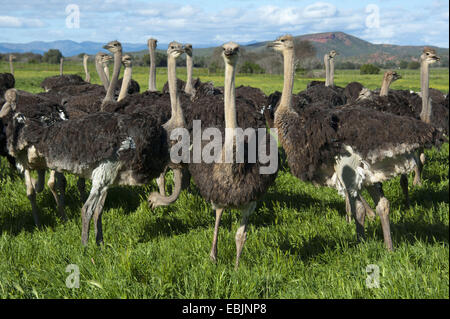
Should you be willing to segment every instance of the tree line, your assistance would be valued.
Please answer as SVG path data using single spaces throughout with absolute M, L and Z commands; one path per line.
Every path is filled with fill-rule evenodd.
M 239 73 L 267 74 L 281 74 L 283 71 L 283 66 L 281 54 L 274 54 L 272 50 L 263 47 L 253 51 L 248 51 L 242 46 L 238 66 Z M 296 72 L 309 75 L 315 77 L 313 70 L 319 70 L 324 69 L 323 60 L 317 56 L 316 50 L 312 43 L 306 40 L 294 40 L 295 52 L 295 58 Z M 380 69 L 420 69 L 420 63 L 416 61 L 386 61 L 384 64 L 380 63 L 364 64 L 356 62 L 337 59 L 335 62 L 335 69 L 359 69 L 362 74 L 368 73 L 377 74 Z M 13 53 L 16 61 L 35 64 L 42 63 L 58 64 L 63 56 L 61 52 L 57 49 L 50 49 L 42 55 L 35 53 Z M 213 53 L 209 56 L 193 56 L 194 67 L 201 68 L 207 68 L 211 73 L 219 72 L 224 69 L 223 60 L 221 56 L 222 49 L 219 47 L 214 49 Z M 167 54 L 158 50 L 155 55 L 156 67 L 167 67 Z M 133 57 L 133 64 L 139 66 L 149 66 L 150 62 L 149 53 L 143 55 Z M 443 56 L 439 64 L 431 67 L 449 67 L 449 62 L 448 56 Z M 185 57 L 183 56 L 177 59 L 177 66 L 185 66 Z M 9 53 L 0 55 L 0 61 L 9 61 Z M 84 53 L 80 53 L 76 58 L 81 59 Z

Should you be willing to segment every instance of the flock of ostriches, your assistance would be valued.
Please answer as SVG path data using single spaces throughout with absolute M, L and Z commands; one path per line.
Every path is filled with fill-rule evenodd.
M 425 48 L 420 56 L 421 70 L 421 91 L 417 93 L 405 90 L 389 90 L 389 85 L 400 77 L 395 71 L 386 71 L 379 91 L 371 91 L 355 81 L 343 88 L 334 85 L 334 50 L 325 55 L 326 82 L 312 81 L 304 91 L 294 94 L 294 38 L 285 34 L 267 45 L 282 54 L 284 62 L 284 83 L 282 92 L 276 92 L 267 97 L 260 89 L 243 86 L 235 88 L 235 73 L 240 47 L 231 41 L 222 46 L 225 65 L 224 87 L 215 87 L 212 82 L 203 83 L 192 78 L 192 45 L 171 42 L 167 51 L 168 80 L 161 93 L 156 90 L 155 52 L 157 42 L 154 38 L 148 41 L 150 56 L 149 89 L 139 94 L 139 85 L 131 79 L 132 63 L 130 56 L 122 54 L 121 43 L 113 41 L 104 46 L 113 56 L 100 52 L 95 56 L 95 66 L 103 85 L 91 84 L 87 63 L 88 55 L 83 58 L 86 80 L 76 75 L 62 75 L 56 76 L 45 79 L 41 85 L 46 92 L 34 94 L 14 89 L 14 75 L 9 73 L 0 74 L 1 132 L 1 153 L 23 173 L 35 223 L 39 225 L 36 194 L 44 188 L 46 171 L 50 170 L 48 185 L 53 193 L 61 219 L 66 219 L 64 210 L 65 172 L 77 175 L 80 198 L 85 202 L 81 210 L 83 246 L 88 244 L 89 228 L 92 217 L 97 244 L 103 243 L 101 216 L 108 188 L 113 185 L 143 185 L 156 178 L 160 190 L 148 196 L 149 204 L 154 207 L 173 203 L 192 178 L 203 198 L 212 204 L 216 218 L 210 258 L 216 262 L 219 225 L 224 208 L 232 208 L 241 210 L 242 218 L 236 234 L 236 268 L 246 239 L 248 218 L 256 208 L 256 203 L 274 183 L 277 173 L 260 174 L 260 162 L 251 163 L 246 156 L 244 163 L 217 161 L 210 163 L 175 163 L 170 156 L 170 148 L 176 143 L 169 137 L 176 128 L 186 128 L 192 136 L 193 120 L 200 120 L 203 128 L 217 127 L 225 137 L 220 156 L 228 152 L 236 153 L 236 143 L 228 128 L 275 128 L 292 174 L 299 179 L 336 188 L 346 199 L 347 221 L 354 219 L 358 238 L 364 238 L 364 216 L 380 216 L 386 249 L 393 250 L 389 220 L 389 203 L 383 193 L 382 182 L 399 175 L 406 202 L 408 202 L 408 172 L 415 171 L 414 185 L 420 183 L 421 170 L 425 162 L 424 149 L 439 145 L 448 140 L 449 97 L 429 87 L 429 66 L 440 59 L 432 48 Z M 176 58 L 186 53 L 187 83 L 176 79 Z M 169 168 L 173 171 L 174 184 L 172 194 L 166 194 L 164 175 Z M 377 206 L 374 212 L 360 194 L 365 186 Z M 90 194 L 85 195 L 85 179 L 92 179 Z M 107 65 L 112 58 L 114 66 L 111 77 Z M 123 79 L 118 79 L 122 63 L 125 69 Z M 30 171 L 37 171 L 37 180 L 31 176 Z M 268 146 L 257 142 L 257 147 Z

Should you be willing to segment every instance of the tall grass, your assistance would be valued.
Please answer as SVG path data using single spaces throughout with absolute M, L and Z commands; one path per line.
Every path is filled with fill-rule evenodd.
M 92 235 L 87 249 L 81 245 L 80 201 L 75 176 L 67 175 L 67 223 L 58 219 L 53 197 L 47 187 L 37 198 L 43 228 L 34 228 L 23 180 L 2 157 L 0 166 L 0 298 L 449 298 L 449 146 L 447 142 L 440 150 L 426 150 L 427 162 L 423 174 L 423 186 L 413 187 L 409 178 L 411 208 L 405 209 L 398 177 L 384 184 L 385 193 L 390 202 L 390 213 L 394 252 L 385 251 L 379 218 L 366 222 L 366 240 L 358 244 L 354 225 L 345 222 L 345 203 L 335 190 L 302 182 L 292 176 L 284 162 L 275 184 L 262 199 L 250 220 L 248 237 L 238 271 L 233 270 L 235 254 L 234 237 L 241 215 L 235 210 L 224 213 L 219 236 L 218 264 L 211 263 L 208 258 L 215 217 L 209 204 L 202 199 L 194 185 L 182 192 L 177 202 L 171 206 L 149 210 L 145 195 L 157 189 L 155 181 L 144 187 L 114 187 L 109 191 L 103 216 L 105 245 L 97 248 Z M 35 92 L 41 91 L 38 85 L 45 76 L 58 74 L 57 66 L 50 70 L 31 65 L 22 67 L 16 66 L 17 88 Z M 236 83 L 261 87 L 267 93 L 282 89 L 281 77 L 268 75 L 238 75 Z M 374 89 L 381 80 L 381 76 L 359 76 L 357 72 L 336 70 L 336 81 L 339 86 L 355 79 Z M 448 91 L 448 70 L 431 69 L 431 85 Z M 419 89 L 418 73 L 409 70 L 403 79 L 394 83 L 394 88 Z M 67 288 L 66 279 L 71 273 L 65 271 L 73 263 L 80 271 L 80 288 Z M 379 288 L 368 288 L 366 266 L 375 264 L 379 269 Z M 146 88 L 148 69 L 136 68 L 134 73 L 142 88 Z M 214 80 L 219 86 L 224 79 L 219 75 L 202 74 L 201 80 Z M 158 69 L 158 89 L 165 83 L 165 70 Z M 296 90 L 302 90 L 310 79 L 297 78 Z M 66 65 L 65 72 L 82 74 L 78 66 Z M 184 70 L 179 68 L 180 79 L 184 77 Z M 96 83 L 99 79 L 90 71 Z

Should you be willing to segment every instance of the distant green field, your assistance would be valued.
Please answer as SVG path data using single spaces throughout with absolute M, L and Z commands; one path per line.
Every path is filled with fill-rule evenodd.
M 92 226 L 89 247 L 83 248 L 81 244 L 81 206 L 74 176 L 67 175 L 67 208 L 68 222 L 62 223 L 58 218 L 51 192 L 46 188 L 37 198 L 43 228 L 35 229 L 23 181 L 2 157 L 0 164 L 0 298 L 449 298 L 449 144 L 445 143 L 441 150 L 427 150 L 422 186 L 413 187 L 409 178 L 411 208 L 405 208 L 398 177 L 384 184 L 384 191 L 389 201 L 394 252 L 385 251 L 379 218 L 366 222 L 366 240 L 358 244 L 354 225 L 345 222 L 345 202 L 334 189 L 314 186 L 300 181 L 291 175 L 285 161 L 281 166 L 277 180 L 260 202 L 255 212 L 250 218 L 248 237 L 241 259 L 240 268 L 234 272 L 235 244 L 234 237 L 241 215 L 235 210 L 224 212 L 219 238 L 218 264 L 212 264 L 208 259 L 214 224 L 214 215 L 209 204 L 202 199 L 193 183 L 172 206 L 150 210 L 146 201 L 146 194 L 157 189 L 155 181 L 144 187 L 114 187 L 109 191 L 103 216 L 105 246 L 100 248 L 95 245 Z M 17 88 L 40 93 L 39 84 L 45 77 L 58 74 L 58 66 L 16 64 Z M 282 88 L 282 77 L 274 75 L 237 75 L 237 84 L 257 86 L 269 93 Z M 336 84 L 342 86 L 351 81 L 359 81 L 370 88 L 379 87 L 382 75 L 360 76 L 357 71 L 336 71 Z M 419 90 L 419 71 L 399 70 L 404 78 L 394 83 L 393 88 Z M 448 92 L 448 69 L 431 69 L 431 86 Z M 73 263 L 80 271 L 80 288 L 67 288 L 66 281 L 71 272 L 66 270 Z M 367 288 L 366 281 L 371 276 L 365 269 L 369 264 L 379 267 L 379 288 Z M 144 91 L 147 87 L 148 68 L 139 67 L 134 69 L 134 76 Z M 223 76 L 207 74 L 207 70 L 195 70 L 194 75 L 223 86 Z M 165 69 L 158 69 L 157 86 L 160 90 L 166 80 Z M 300 91 L 311 79 L 296 77 L 295 90 Z M 83 74 L 80 65 L 65 65 L 65 72 Z M 0 72 L 8 71 L 7 64 L 0 64 Z M 180 78 L 185 79 L 185 70 L 178 68 Z M 90 67 L 94 82 L 100 83 Z M 364 193 L 372 206 L 370 197 Z
M 41 91 L 39 85 L 44 78 L 54 75 L 59 75 L 59 65 L 41 64 L 25 64 L 15 63 L 16 88 L 26 90 L 37 93 Z M 236 79 L 236 85 L 248 85 L 261 88 L 267 95 L 277 90 L 282 91 L 283 82 L 282 75 L 278 75 L 264 74 L 260 75 L 244 74 L 237 74 Z M 335 84 L 339 86 L 344 86 L 350 82 L 355 81 L 360 82 L 370 89 L 380 88 L 384 70 L 381 70 L 379 75 L 360 75 L 358 70 L 335 70 Z M 397 70 L 398 73 L 402 75 L 403 78 L 393 83 L 391 89 L 404 89 L 420 91 L 420 75 L 419 70 L 411 70 Z M 430 71 L 430 86 L 447 93 L 449 89 L 449 68 L 432 68 Z M 212 81 L 218 86 L 223 86 L 223 74 L 220 73 L 208 75 L 207 69 L 196 68 L 194 71 L 194 77 L 199 77 L 203 81 Z M 148 89 L 148 67 L 133 67 L 133 79 L 137 81 L 140 85 L 142 90 Z M 308 78 L 296 76 L 294 84 L 294 93 L 304 89 L 311 80 L 326 80 L 323 78 Z M 84 78 L 84 72 L 80 64 L 65 63 L 64 68 L 64 73 L 71 74 L 77 74 Z M 157 68 L 157 89 L 161 89 L 167 80 L 167 73 L 165 68 Z M 94 65 L 90 63 L 89 68 L 92 80 L 92 83 L 101 83 L 95 71 Z M 180 79 L 186 80 L 186 69 L 178 66 L 177 73 Z M 9 64 L 2 62 L 0 65 L 0 72 L 9 72 Z

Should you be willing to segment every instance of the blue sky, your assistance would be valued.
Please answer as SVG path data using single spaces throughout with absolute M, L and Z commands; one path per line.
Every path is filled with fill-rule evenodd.
M 342 31 L 374 43 L 410 45 L 433 45 L 449 48 L 449 2 L 441 0 L 421 1 L 416 0 L 400 1 L 377 0 L 367 1 L 363 0 L 321 1 L 295 0 L 270 1 L 266 0 L 224 0 L 220 1 L 208 0 L 180 1 L 176 0 L 158 1 L 130 0 L 80 0 L 58 1 L 54 0 L 40 1 L 36 0 L 20 1 L 0 0 L 0 42 L 23 42 L 63 40 L 105 42 L 115 39 L 123 42 L 144 43 L 148 37 L 155 37 L 162 43 L 167 43 L 173 40 L 201 45 L 217 45 L 230 40 L 242 43 L 253 41 L 269 40 L 286 33 L 297 35 L 312 33 L 334 31 Z M 79 10 L 79 28 L 68 28 L 66 21 L 73 24 L 75 20 L 66 11 L 67 5 L 76 5 Z

